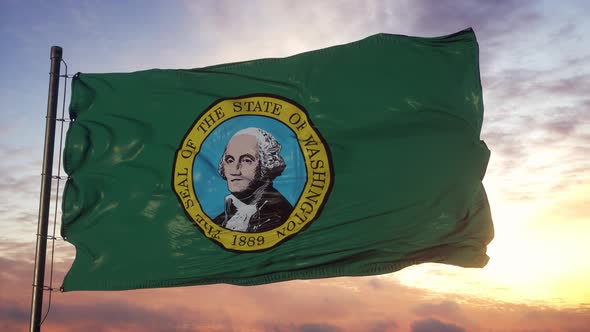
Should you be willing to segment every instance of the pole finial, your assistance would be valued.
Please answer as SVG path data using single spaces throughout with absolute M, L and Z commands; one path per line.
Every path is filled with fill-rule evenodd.
M 57 58 L 59 58 L 61 61 L 63 51 L 61 47 L 59 46 L 52 46 L 51 48 L 50 59 Z

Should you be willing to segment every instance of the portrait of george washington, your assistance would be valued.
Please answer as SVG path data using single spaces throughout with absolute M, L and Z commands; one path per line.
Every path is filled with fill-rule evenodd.
M 280 154 L 281 146 L 274 136 L 266 131 L 259 128 L 250 127 L 236 132 L 231 138 L 227 144 L 218 165 L 218 173 L 226 182 L 230 194 L 225 197 L 224 211 L 213 220 L 216 224 L 231 230 L 250 233 L 267 231 L 282 225 L 287 219 L 294 208 L 291 204 L 273 185 L 273 181 L 281 175 L 286 166 L 285 162 Z

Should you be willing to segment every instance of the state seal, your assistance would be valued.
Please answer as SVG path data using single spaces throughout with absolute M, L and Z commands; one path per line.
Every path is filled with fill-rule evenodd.
M 173 171 L 173 188 L 186 214 L 205 236 L 229 250 L 250 252 L 271 248 L 294 236 L 318 218 L 332 188 L 334 174 L 328 146 L 302 106 L 286 98 L 274 95 L 251 95 L 218 100 L 200 114 L 183 138 L 175 155 Z

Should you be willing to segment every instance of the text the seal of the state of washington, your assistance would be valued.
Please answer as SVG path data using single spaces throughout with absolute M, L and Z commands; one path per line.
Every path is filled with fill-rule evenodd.
M 242 251 L 257 251 L 271 248 L 293 237 L 318 218 L 332 188 L 334 174 L 328 146 L 302 106 L 286 98 L 273 95 L 252 95 L 216 101 L 198 116 L 180 143 L 175 158 L 173 172 L 173 188 L 186 214 L 205 236 L 229 250 Z

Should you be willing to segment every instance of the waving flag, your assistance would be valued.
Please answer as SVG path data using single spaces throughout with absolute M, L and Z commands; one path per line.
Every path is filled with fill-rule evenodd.
M 151 70 L 129 73 L 79 74 L 74 77 L 70 113 L 73 122 L 67 134 L 64 163 L 69 179 L 64 190 L 62 236 L 76 247 L 76 258 L 62 285 L 64 290 L 115 290 L 222 283 L 253 285 L 287 280 L 383 274 L 428 261 L 468 267 L 483 267 L 487 262 L 486 247 L 493 237 L 491 214 L 482 181 L 491 152 L 479 138 L 484 113 L 478 63 L 478 45 L 472 29 L 447 36 L 427 38 L 380 34 L 352 43 L 278 59 L 263 59 L 188 70 Z

